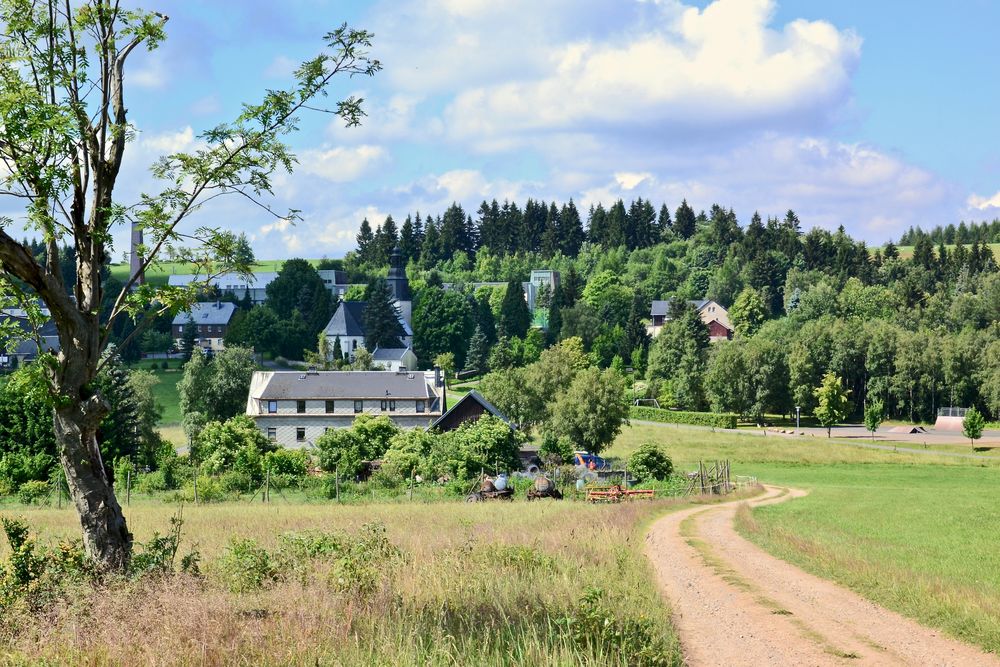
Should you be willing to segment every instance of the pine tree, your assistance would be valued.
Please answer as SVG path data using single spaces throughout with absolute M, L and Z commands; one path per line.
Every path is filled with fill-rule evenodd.
M 366 217 L 362 222 L 356 238 L 358 255 L 362 262 L 366 262 L 371 261 L 371 256 L 374 240 L 374 235 L 370 224 Z
M 588 216 L 588 228 L 587 235 L 590 242 L 596 245 L 607 246 L 606 212 L 600 202 L 596 207 L 591 206 Z
M 611 248 L 626 245 L 628 240 L 627 235 L 627 216 L 623 201 L 619 198 L 608 212 L 605 223 L 606 227 L 606 234 L 604 242 L 605 247 Z
M 400 314 L 395 305 L 389 286 L 382 277 L 369 284 L 366 293 L 366 305 L 363 310 L 363 315 L 365 331 L 365 347 L 370 351 L 374 351 L 376 347 L 387 348 L 402 348 L 401 338 L 404 334 L 400 324 Z
M 659 213 L 657 225 L 660 241 L 667 241 L 673 235 L 673 224 L 671 219 L 669 210 L 665 204 L 662 204 Z
M 562 308 L 565 306 L 564 301 L 562 283 L 558 281 L 555 286 L 549 308 L 548 325 L 547 335 L 549 343 L 553 344 L 560 340 L 560 335 L 562 327 Z
M 547 210 L 541 242 L 541 251 L 544 257 L 554 257 L 561 249 L 560 217 L 554 201 Z
M 684 199 L 676 211 L 674 221 L 674 231 L 681 239 L 687 239 L 694 235 L 696 228 L 696 218 L 693 210 Z
M 585 234 L 579 213 L 572 199 L 564 205 L 559 215 L 560 225 L 560 247 L 562 254 L 568 257 L 577 257 L 585 239 Z
M 477 326 L 471 339 L 466 357 L 466 368 L 481 373 L 485 372 L 488 368 L 489 346 L 486 335 L 480 326 Z
M 408 214 L 401 227 L 399 237 L 399 244 L 400 250 L 405 262 L 408 262 L 417 258 L 420 250 L 413 221 L 411 216 Z
M 583 292 L 583 282 L 572 264 L 561 282 L 560 287 L 562 292 L 561 296 L 564 308 L 568 308 L 574 306 L 581 297 Z
M 651 340 L 644 324 L 644 319 L 648 311 L 645 300 L 638 292 L 633 298 L 625 328 L 625 350 L 630 353 L 630 363 L 636 367 L 640 366 L 639 360 L 634 358 L 637 350 L 642 352 L 643 357 Z
M 338 334 L 335 338 L 334 343 L 332 350 L 332 358 L 334 362 L 338 363 L 342 362 L 344 358 L 342 346 L 340 337 Z
M 531 322 L 531 317 L 526 303 L 524 289 L 520 282 L 510 281 L 507 286 L 500 310 L 498 325 L 498 333 L 499 337 L 516 338 L 522 338 L 526 335 Z

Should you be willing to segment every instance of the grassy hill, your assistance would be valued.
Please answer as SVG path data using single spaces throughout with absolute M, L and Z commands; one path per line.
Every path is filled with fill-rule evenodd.
M 174 262 L 164 262 L 153 267 L 145 273 L 149 284 L 158 285 L 166 284 L 170 275 L 191 273 L 194 269 L 193 265 Z M 277 272 L 286 260 L 260 260 L 255 265 L 255 271 L 262 272 Z M 114 278 L 121 281 L 127 280 L 129 276 L 129 265 L 125 263 L 111 265 L 111 273 Z M 308 262 L 314 266 L 318 266 L 320 259 L 309 259 Z
M 897 246 L 901 258 L 908 259 L 913 255 L 914 246 Z M 998 261 L 1000 261 L 1000 243 L 988 244 Z M 953 250 L 956 245 L 946 245 L 945 247 L 949 250 Z M 967 251 L 971 246 L 965 245 Z M 935 243 L 935 249 L 938 247 Z

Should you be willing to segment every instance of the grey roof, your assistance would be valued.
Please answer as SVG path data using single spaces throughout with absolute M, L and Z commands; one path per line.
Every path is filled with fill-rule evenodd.
M 656 316 L 665 316 L 669 315 L 670 300 L 653 300 L 651 310 L 651 315 Z M 692 305 L 698 312 L 711 301 L 704 299 L 702 300 L 689 300 L 688 303 Z
M 34 338 L 35 334 L 42 340 L 43 349 L 60 350 L 60 344 L 57 327 L 52 319 L 48 320 L 39 327 L 35 333 L 27 317 L 25 311 L 21 309 L 9 309 L 0 312 L 0 323 L 13 320 L 24 333 L 24 338 L 3 341 L 3 351 L 21 356 L 37 356 L 38 346 Z M 48 311 L 43 309 L 43 315 L 48 315 Z
M 263 289 L 277 277 L 278 272 L 254 272 L 249 281 L 244 277 L 235 273 L 225 273 L 219 275 L 206 282 L 225 290 Z M 206 276 L 198 274 L 173 274 L 168 277 L 168 286 L 186 286 L 193 282 L 206 281 Z M 326 284 L 346 285 L 347 274 L 343 270 L 326 269 L 317 271 Z
M 481 394 L 475 390 L 470 390 L 463 398 L 458 401 L 446 412 L 440 417 L 432 423 L 428 430 L 435 428 L 452 412 L 465 402 L 471 400 L 479 403 L 485 410 L 505 423 L 512 429 L 516 429 L 517 425 L 513 422 Z
M 235 304 L 228 302 L 200 302 L 192 306 L 190 313 L 184 312 L 177 314 L 172 321 L 172 325 L 185 325 L 192 319 L 196 325 L 228 325 L 236 309 Z
M 377 347 L 372 354 L 373 358 L 373 361 L 399 361 L 407 351 L 411 351 L 411 347 L 399 348 L 383 348 Z
M 270 372 L 257 371 L 251 380 L 250 400 L 315 399 L 358 399 L 401 398 L 420 399 L 435 398 L 436 394 L 423 373 L 401 373 L 383 371 Z
M 364 309 L 367 304 L 367 301 L 342 301 L 324 330 L 327 336 L 356 337 L 365 337 L 364 318 Z M 399 315 L 399 322 L 405 336 L 412 336 L 413 332 L 408 323 Z

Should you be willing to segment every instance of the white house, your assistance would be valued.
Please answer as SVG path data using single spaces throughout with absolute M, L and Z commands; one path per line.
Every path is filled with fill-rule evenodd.
M 258 371 L 253 374 L 245 412 L 267 437 L 283 446 L 297 448 L 310 446 L 328 429 L 350 427 L 359 414 L 384 415 L 403 428 L 426 428 L 443 414 L 446 407 L 440 382 L 434 373 L 381 371 L 273 372 Z
M 377 347 L 372 354 L 375 364 L 385 370 L 396 372 L 403 371 L 412 371 L 416 369 L 418 364 L 418 360 L 414 352 L 410 347 L 402 348 L 379 348 Z

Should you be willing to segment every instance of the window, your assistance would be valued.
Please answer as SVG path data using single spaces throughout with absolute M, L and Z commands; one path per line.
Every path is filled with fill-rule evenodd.
M 267 403 L 267 412 L 270 414 L 274 414 L 278 412 L 278 405 L 276 400 L 269 400 Z
M 302 414 L 306 412 L 306 400 L 296 400 L 296 411 L 298 414 Z
M 381 403 L 381 410 L 385 412 L 388 406 L 388 401 L 386 400 L 382 400 Z
M 325 412 L 329 414 L 335 412 L 335 401 L 331 400 L 327 400 L 325 403 Z
M 417 400 L 415 403 L 415 411 L 418 413 L 425 413 L 425 400 Z
M 276 428 L 274 427 L 268 427 L 267 430 L 267 438 L 271 441 L 275 441 L 276 439 Z
M 178 325 L 178 331 L 179 333 L 183 333 L 184 329 L 184 325 Z
M 390 400 L 389 403 L 389 411 L 391 412 L 396 410 L 396 401 L 394 400 Z
M 305 441 L 306 437 L 305 432 L 305 427 L 297 427 L 296 430 L 296 441 L 301 442 Z
M 363 401 L 361 400 L 355 400 L 354 403 L 354 413 L 361 413 L 363 410 Z

